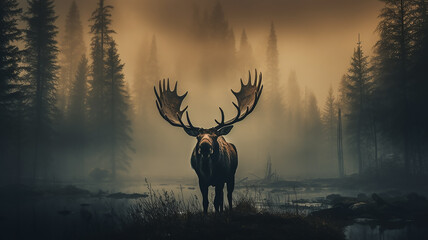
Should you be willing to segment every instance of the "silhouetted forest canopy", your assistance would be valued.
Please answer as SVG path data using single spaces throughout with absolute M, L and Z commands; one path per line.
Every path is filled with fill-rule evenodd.
M 220 2 L 209 4 L 188 4 L 187 32 L 177 39 L 176 45 L 164 44 L 169 41 L 155 31 L 147 33 L 144 42 L 134 42 L 133 51 L 138 55 L 132 83 L 124 70 L 127 63 L 121 59 L 120 28 L 115 28 L 115 7 L 123 2 L 104 0 L 93 1 L 90 15 L 82 15 L 81 6 L 70 0 L 68 10 L 62 17 L 56 11 L 54 0 L 30 0 L 26 3 L 16 0 L 1 0 L 0 5 L 0 173 L 2 183 L 35 183 L 91 179 L 97 181 L 142 178 L 137 172 L 162 166 L 160 158 L 187 151 L 188 145 L 172 144 L 176 136 L 168 139 L 168 129 L 163 130 L 164 124 L 155 109 L 153 86 L 162 78 L 173 78 L 183 84 L 183 91 L 196 89 L 193 102 L 201 98 L 201 104 L 188 108 L 192 115 L 210 117 L 219 113 L 201 105 L 219 100 L 218 105 L 231 105 L 229 99 L 217 97 L 222 88 L 222 96 L 229 93 L 228 88 L 236 89 L 239 78 L 254 68 L 262 70 L 265 88 L 259 107 L 244 128 L 253 130 L 236 130 L 237 139 L 258 139 L 252 143 L 243 141 L 242 153 L 263 165 L 268 161 L 272 163 L 278 176 L 330 177 L 357 174 L 361 177 L 387 178 L 397 176 L 420 178 L 428 176 L 428 113 L 424 110 L 428 104 L 428 67 L 428 23 L 427 0 L 381 0 L 383 7 L 378 14 L 377 41 L 374 46 L 368 46 L 356 30 L 354 49 L 349 49 L 349 69 L 343 69 L 343 78 L 330 80 L 339 84 L 326 83 L 326 99 L 317 99 L 309 81 L 303 84 L 297 71 L 285 72 L 281 59 L 288 54 L 279 48 L 279 42 L 288 41 L 276 33 L 287 31 L 271 20 L 266 22 L 262 47 L 260 41 L 254 41 L 250 25 L 236 24 L 228 18 L 231 14 Z M 166 52 L 175 47 L 175 58 L 165 59 Z M 253 170 L 249 167 L 243 167 L 242 177 Z M 226 115 L 232 113 L 230 108 L 226 108 Z M 263 55 L 255 47 L 264 49 Z

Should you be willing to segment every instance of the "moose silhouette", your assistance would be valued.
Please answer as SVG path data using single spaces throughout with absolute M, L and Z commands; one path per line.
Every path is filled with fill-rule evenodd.
M 246 118 L 255 108 L 263 90 L 262 79 L 262 74 L 257 75 L 257 70 L 255 70 L 255 78 L 253 84 L 251 78 L 251 73 L 249 73 L 248 83 L 244 84 L 241 78 L 241 88 L 239 92 L 232 91 L 237 100 L 238 104 L 232 103 L 237 110 L 236 116 L 228 121 L 224 120 L 224 113 L 221 107 L 219 108 L 221 113 L 221 121 L 215 120 L 217 126 L 207 129 L 198 127 L 194 127 L 190 120 L 187 108 L 187 106 L 181 111 L 181 105 L 188 92 L 179 97 L 177 91 L 177 81 L 172 91 L 168 80 L 159 81 L 159 94 L 155 85 L 154 90 L 157 99 L 156 104 L 160 114 L 167 122 L 174 126 L 183 128 L 185 132 L 189 135 L 197 138 L 197 142 L 191 157 L 191 166 L 195 171 L 199 179 L 199 185 L 203 200 L 203 207 L 204 213 L 207 213 L 208 207 L 208 186 L 215 186 L 214 208 L 216 212 L 223 212 L 223 192 L 224 184 L 227 183 L 227 197 L 229 205 L 229 209 L 232 210 L 232 194 L 234 190 L 235 180 L 235 175 L 238 164 L 237 148 L 232 144 L 227 142 L 223 136 L 227 135 L 231 130 L 234 124 Z M 186 111 L 187 124 L 183 124 L 182 115 Z

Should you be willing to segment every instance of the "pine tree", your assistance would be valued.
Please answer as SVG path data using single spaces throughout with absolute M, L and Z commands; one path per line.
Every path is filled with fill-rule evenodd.
M 275 29 L 273 22 L 271 25 L 266 54 L 266 60 L 267 66 L 266 73 L 264 77 L 264 82 L 267 96 L 266 100 L 267 106 L 267 110 L 272 121 L 273 120 L 283 117 L 284 111 L 284 106 L 282 102 L 280 91 L 279 72 L 279 57 L 277 45 L 277 37 Z
M 333 88 L 331 85 L 330 87 L 327 98 L 326 99 L 324 108 L 322 114 L 322 120 L 324 132 L 327 137 L 327 142 L 329 150 L 329 158 L 333 158 L 335 155 L 336 138 L 337 132 L 336 134 L 337 124 L 337 114 L 336 101 L 334 95 Z
M 255 60 L 254 60 L 252 48 L 249 42 L 248 43 L 248 38 L 245 29 L 243 29 L 241 36 L 240 43 L 240 47 L 237 56 L 239 64 L 239 71 L 243 71 L 245 72 L 249 70 L 250 69 L 254 69 L 255 67 Z
M 156 38 L 157 37 L 153 36 L 151 44 L 150 53 L 147 63 L 147 76 L 146 76 L 151 88 L 152 85 L 159 79 L 160 75 L 159 65 L 158 60 L 158 51 L 157 47 Z
M 414 54 L 420 50 L 417 45 L 417 41 L 420 37 L 418 30 L 419 26 L 420 12 L 416 11 L 419 0 L 381 0 L 385 4 L 380 15 L 381 20 L 377 29 L 380 35 L 380 39 L 376 44 L 376 70 L 377 94 L 380 97 L 382 105 L 380 105 L 378 110 L 381 111 L 382 120 L 382 127 L 384 135 L 394 142 L 396 147 L 398 146 L 403 150 L 396 153 L 403 153 L 405 169 L 409 175 L 411 172 L 411 144 L 412 122 L 411 101 L 410 97 L 411 93 L 410 88 L 411 84 L 411 67 L 414 63 Z
M 267 58 L 267 62 L 266 81 L 265 80 L 266 88 L 269 93 L 274 93 L 274 89 L 277 89 L 279 82 L 279 57 L 277 45 L 277 37 L 275 28 L 273 23 L 272 22 L 268 39 L 268 44 L 266 54 Z
M 356 150 L 358 161 L 358 170 L 359 174 L 363 174 L 363 156 L 367 149 L 363 149 L 363 144 L 368 138 L 367 132 L 370 125 L 370 95 L 372 91 L 372 81 L 371 70 L 368 61 L 368 57 L 364 55 L 361 44 L 360 39 L 358 39 L 357 47 L 354 51 L 353 57 L 351 59 L 351 65 L 346 76 L 344 84 L 344 89 L 347 105 L 345 114 L 347 121 L 347 131 L 352 143 L 355 143 L 356 147 L 355 152 Z
M 22 53 L 17 46 L 17 41 L 21 40 L 22 36 L 22 32 L 18 27 L 18 18 L 22 11 L 19 7 L 16 0 L 5 0 L 0 2 L 0 134 L 0 167 L 1 171 L 0 175 L 7 176 L 5 171 L 9 171 L 11 163 L 16 165 L 11 168 L 16 170 L 17 183 L 20 179 L 20 151 L 19 147 L 21 143 L 21 123 L 22 119 L 20 115 L 23 99 L 20 78 L 21 69 L 20 64 Z
M 108 119 L 106 110 L 108 106 L 105 95 L 108 87 L 105 78 L 105 58 L 107 47 L 111 40 L 111 35 L 115 32 L 110 28 L 111 22 L 111 10 L 114 8 L 110 5 L 105 5 L 103 0 L 99 0 L 97 8 L 92 14 L 90 21 L 92 22 L 91 29 L 92 38 L 91 41 L 91 55 L 92 59 L 91 74 L 92 78 L 89 82 L 90 86 L 88 103 L 90 112 L 89 116 L 93 126 L 94 136 L 94 141 L 101 146 L 104 144 L 107 125 L 106 119 Z
M 321 135 L 322 127 L 321 116 L 320 111 L 317 100 L 313 92 L 311 90 L 308 95 L 308 101 L 306 109 L 306 115 L 305 113 L 306 119 L 308 132 L 311 133 L 315 133 L 319 136 Z
M 94 12 L 92 14 L 90 21 L 94 22 L 91 26 L 91 33 L 95 35 L 92 39 L 92 40 L 96 40 L 100 42 L 100 47 L 105 51 L 107 46 L 111 39 L 111 34 L 116 32 L 114 32 L 111 28 L 110 30 L 111 22 L 111 12 L 113 8 L 113 6 L 104 4 L 104 0 L 99 0 L 98 2 L 98 6 Z M 104 52 L 102 52 L 102 56 L 100 57 L 104 57 Z M 98 40 L 94 37 L 98 35 Z
M 68 99 L 73 80 L 74 80 L 77 69 L 81 56 L 85 54 L 85 47 L 83 39 L 83 30 L 82 25 L 80 19 L 80 15 L 79 10 L 75 1 L 73 0 L 70 7 L 66 18 L 65 25 L 65 32 L 61 46 L 61 74 L 58 92 L 58 102 L 59 108 L 62 112 L 66 111 L 66 106 L 68 106 Z
M 291 71 L 288 80 L 286 90 L 286 99 L 287 107 L 288 119 L 290 119 L 291 129 L 295 131 L 300 132 L 301 123 L 302 115 L 301 92 L 300 87 L 297 80 L 297 76 L 295 71 Z
M 208 37 L 213 47 L 208 54 L 211 55 L 209 60 L 204 70 L 209 76 L 213 76 L 213 78 L 222 78 L 227 79 L 230 72 L 234 71 L 236 66 L 235 53 L 235 38 L 233 29 L 230 27 L 222 6 L 218 1 L 212 10 L 211 15 L 209 16 L 207 25 L 208 27 Z
M 227 39 L 230 32 L 229 25 L 228 21 L 227 21 L 224 13 L 223 8 L 219 2 L 217 2 L 213 9 L 208 23 L 210 31 L 210 37 L 224 40 Z
M 230 26 L 225 14 L 221 3 L 217 3 L 210 12 L 206 12 L 202 19 L 199 18 L 199 14 L 196 7 L 193 17 L 194 25 L 193 30 L 195 31 L 193 35 L 199 44 L 195 46 L 201 57 L 196 59 L 195 60 L 199 66 L 199 73 L 202 79 L 212 83 L 218 83 L 217 80 L 230 79 L 231 74 L 236 68 L 235 40 L 234 31 Z
M 115 179 L 117 174 L 117 170 L 128 170 L 130 158 L 128 154 L 130 150 L 133 150 L 131 145 L 132 139 L 130 135 L 131 133 L 131 122 L 128 116 L 130 105 L 126 84 L 124 80 L 123 69 L 124 64 L 120 61 L 115 42 L 111 41 L 107 54 L 106 65 L 106 79 L 109 87 L 108 96 L 110 104 L 109 108 L 110 126 L 109 141 L 110 139 L 110 152 L 112 178 Z
M 72 157 L 75 169 L 75 176 L 82 175 L 84 176 L 85 170 L 85 148 L 88 138 L 87 133 L 87 80 L 89 72 L 88 60 L 85 55 L 82 55 L 77 70 L 75 77 L 70 90 L 70 99 L 67 113 L 69 130 L 68 136 L 69 142 L 67 143 L 71 145 L 72 153 Z
M 70 104 L 68 108 L 68 114 L 70 122 L 79 126 L 83 126 L 85 123 L 87 116 L 86 117 L 87 111 L 87 80 L 89 72 L 88 60 L 85 55 L 82 55 L 77 70 L 74 81 L 71 88 L 70 95 Z
M 281 153 L 278 151 L 284 151 L 271 147 L 277 142 L 285 142 L 284 133 L 286 124 L 284 124 L 285 108 L 282 102 L 280 91 L 281 87 L 279 83 L 279 66 L 276 31 L 272 22 L 271 26 L 266 49 L 266 69 L 263 73 L 264 90 L 265 98 L 262 98 L 261 103 L 263 111 L 265 111 L 264 115 L 266 119 L 264 120 L 270 125 L 278 127 L 272 128 L 267 132 L 265 142 L 267 145 L 268 152 L 272 155 L 274 159 L 279 157 Z
M 14 92 L 16 92 L 16 84 L 19 79 L 20 70 L 19 63 L 21 56 L 21 52 L 16 45 L 21 38 L 21 31 L 18 27 L 18 17 L 22 10 L 18 6 L 17 0 L 5 0 L 0 3 L 0 112 L 2 120 L 6 117 L 2 115 L 8 112 L 7 108 Z
M 415 22 L 416 36 L 415 47 L 417 50 L 414 57 L 414 64 L 411 68 L 412 78 L 410 101 L 412 116 L 412 129 L 413 147 L 415 164 L 414 169 L 416 174 L 426 174 L 427 172 L 426 164 L 427 158 L 426 158 L 423 150 L 428 146 L 428 138 L 426 137 L 428 117 L 428 113 L 425 111 L 420 111 L 420 109 L 424 109 L 428 104 L 428 98 L 426 94 L 426 89 L 428 89 L 428 81 L 426 81 L 426 77 L 428 74 L 428 70 L 425 65 L 428 61 L 428 0 L 416 0 L 415 12 L 418 17 Z
M 311 171 L 318 166 L 320 158 L 320 152 L 321 148 L 319 143 L 322 142 L 322 124 L 321 119 L 320 110 L 318 106 L 317 100 L 313 92 L 307 89 L 307 94 L 305 103 L 304 124 L 303 135 L 304 133 L 304 147 L 303 145 L 305 160 L 305 166 L 309 174 L 313 174 L 316 173 Z
M 25 54 L 24 61 L 26 73 L 24 78 L 29 83 L 29 89 L 26 93 L 30 100 L 31 114 L 32 124 L 34 132 L 34 149 L 33 178 L 38 177 L 39 170 L 43 169 L 43 175 L 46 179 L 48 171 L 48 162 L 51 158 L 51 151 L 50 147 L 53 133 L 53 123 L 56 112 L 56 95 L 57 73 L 58 69 L 57 62 L 57 56 L 58 50 L 55 38 L 57 34 L 57 27 L 54 25 L 56 18 L 54 10 L 54 2 L 51 0 L 32 0 L 28 2 L 29 7 L 24 18 L 28 26 L 25 32 Z

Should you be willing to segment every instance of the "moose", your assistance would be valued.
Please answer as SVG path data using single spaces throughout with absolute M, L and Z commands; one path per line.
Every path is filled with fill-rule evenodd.
M 238 163 L 237 149 L 233 144 L 226 142 L 223 136 L 227 135 L 231 130 L 234 124 L 246 118 L 255 108 L 260 98 L 263 89 L 262 80 L 262 74 L 257 75 L 257 70 L 255 70 L 255 78 L 253 84 L 251 78 L 251 73 L 249 72 L 248 84 L 244 84 L 241 78 L 241 88 L 239 92 L 232 91 L 237 100 L 238 104 L 232 103 L 237 110 L 236 116 L 226 122 L 224 112 L 220 106 L 221 121 L 215 120 L 217 126 L 207 129 L 193 126 L 187 110 L 188 106 L 181 110 L 181 105 L 188 92 L 180 96 L 177 94 L 177 81 L 173 90 L 170 89 L 170 83 L 168 79 L 165 87 L 165 80 L 159 82 L 159 94 L 155 85 L 154 90 L 157 99 L 156 102 L 157 108 L 160 114 L 167 122 L 176 127 L 181 127 L 189 135 L 197 138 L 197 142 L 191 156 L 191 165 L 199 179 L 199 185 L 203 200 L 203 211 L 207 215 L 208 205 L 208 190 L 209 186 L 214 186 L 215 190 L 214 207 L 216 212 L 223 212 L 223 189 L 226 182 L 227 186 L 227 197 L 230 211 L 232 208 L 232 195 L 235 183 L 235 174 L 237 169 Z M 183 123 L 182 116 L 186 111 L 187 124 Z

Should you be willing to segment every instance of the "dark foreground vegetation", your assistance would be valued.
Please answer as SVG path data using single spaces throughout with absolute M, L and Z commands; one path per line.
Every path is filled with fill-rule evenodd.
M 182 195 L 164 191 L 155 191 L 149 186 L 148 192 L 143 194 L 108 193 L 101 191 L 95 193 L 72 186 L 41 188 L 15 185 L 7 188 L 1 188 L 0 200 L 1 206 L 0 223 L 7 230 L 1 234 L 9 239 L 52 239 L 285 239 L 345 239 L 341 226 L 333 224 L 316 216 L 306 216 L 290 211 L 274 212 L 258 207 L 254 199 L 246 195 L 237 195 L 232 212 L 228 211 L 218 214 L 210 212 L 206 215 L 202 213 L 200 201 L 196 196 L 185 199 Z
M 197 197 L 186 202 L 167 192 L 160 194 L 150 190 L 149 197 L 137 203 L 129 213 L 130 217 L 121 228 L 104 231 L 99 235 L 90 236 L 90 238 L 115 239 L 284 239 L 284 236 L 288 239 L 345 239 L 342 229 L 318 217 L 286 213 L 275 213 L 258 210 L 254 201 L 250 198 L 242 196 L 235 201 L 236 207 L 231 211 L 226 211 L 222 213 L 210 213 L 206 215 L 201 212 Z
M 351 238 L 348 230 L 359 231 L 355 224 L 377 228 L 381 228 L 380 232 L 400 230 L 410 239 L 419 239 L 426 234 L 425 228 L 428 217 L 428 201 L 423 194 L 411 193 L 411 189 L 394 189 L 383 186 L 384 191 L 360 190 L 346 193 L 343 189 L 362 184 L 357 179 L 323 179 L 302 181 L 278 181 L 273 183 L 250 186 L 239 185 L 235 195 L 233 212 L 227 211 L 217 214 L 213 212 L 212 206 L 207 216 L 202 213 L 201 199 L 192 185 L 186 184 L 177 191 L 154 190 L 149 183 L 145 192 L 135 193 L 112 192 L 92 189 L 91 191 L 71 185 L 47 185 L 43 186 L 13 185 L 0 187 L 0 225 L 6 230 L 1 235 L 9 239 L 192 239 L 285 239 L 345 239 L 345 235 Z M 408 229 L 415 229 L 409 236 Z M 290 198 L 285 192 L 293 192 Z M 181 189 L 190 189 L 187 194 Z M 177 189 L 178 184 L 169 189 Z M 280 192 L 279 198 L 273 197 Z M 303 199 L 304 195 L 310 198 Z
M 101 238 L 114 239 L 132 239 L 136 238 L 141 239 L 284 239 L 285 236 L 288 239 L 344 239 L 344 236 L 340 228 L 334 226 L 321 219 L 313 217 L 306 217 L 290 214 L 275 214 L 266 212 L 247 211 L 251 209 L 238 209 L 232 213 L 228 212 L 221 214 L 209 214 L 206 216 L 201 213 L 187 213 L 167 216 L 149 221 L 145 221 L 141 219 L 124 227 L 120 232 L 107 233 Z

